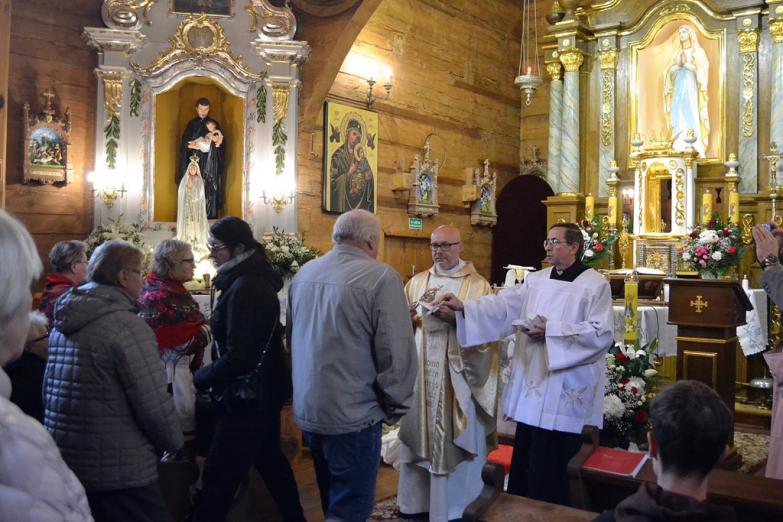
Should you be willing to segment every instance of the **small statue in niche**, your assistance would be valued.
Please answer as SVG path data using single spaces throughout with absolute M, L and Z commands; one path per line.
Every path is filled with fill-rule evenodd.
M 46 100 L 44 109 L 39 114 L 31 114 L 30 103 L 24 102 L 23 110 L 24 139 L 23 143 L 24 171 L 24 183 L 37 182 L 46 184 L 63 183 L 68 183 L 72 168 L 69 155 L 70 137 L 70 110 L 66 108 L 63 118 L 59 116 L 53 106 L 52 101 L 55 96 L 48 88 L 42 95 Z
M 476 189 L 477 198 L 471 203 L 471 224 L 476 225 L 493 227 L 497 223 L 496 202 L 496 194 L 497 172 L 489 172 L 489 160 L 485 158 L 483 172 L 476 168 L 473 172 L 473 185 Z
M 413 164 L 410 171 L 413 182 L 410 193 L 408 205 L 408 212 L 409 216 L 430 217 L 435 216 L 439 213 L 438 192 L 438 185 L 437 181 L 439 165 L 437 160 L 433 163 L 430 158 L 431 146 L 428 139 L 424 145 L 424 159 L 422 162 L 418 154 L 415 155 Z

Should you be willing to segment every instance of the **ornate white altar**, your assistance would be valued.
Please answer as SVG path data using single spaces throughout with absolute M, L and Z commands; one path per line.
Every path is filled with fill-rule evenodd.
M 310 49 L 306 42 L 293 40 L 297 23 L 290 7 L 275 7 L 267 0 L 250 0 L 245 7 L 232 2 L 230 16 L 172 13 L 170 3 L 153 0 L 104 0 L 101 13 L 106 27 L 84 27 L 84 39 L 98 53 L 98 97 L 96 123 L 95 175 L 103 187 L 109 185 L 122 194 L 121 201 L 110 208 L 98 203 L 95 210 L 95 224 L 124 213 L 126 220 L 149 224 L 156 221 L 156 205 L 162 205 L 168 185 L 160 181 L 171 178 L 173 166 L 161 162 L 155 147 L 171 147 L 178 144 L 179 137 L 173 129 L 179 125 L 159 121 L 171 93 L 188 85 L 195 87 L 208 84 L 218 93 L 218 104 L 224 104 L 223 122 L 234 134 L 227 136 L 235 162 L 228 164 L 226 213 L 237 215 L 248 221 L 258 236 L 274 227 L 296 231 L 296 212 L 293 204 L 277 209 L 263 203 L 276 197 L 293 199 L 295 193 L 299 73 L 298 66 L 308 58 Z M 168 125 L 166 132 L 161 133 L 162 122 Z

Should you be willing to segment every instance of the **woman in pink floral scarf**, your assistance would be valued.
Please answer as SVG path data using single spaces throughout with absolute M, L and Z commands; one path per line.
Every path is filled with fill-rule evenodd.
M 155 250 L 151 273 L 147 277 L 139 301 L 140 315 L 154 331 L 158 343 L 161 359 L 165 366 L 169 385 L 174 396 L 175 406 L 180 417 L 185 441 L 185 457 L 195 457 L 195 397 L 192 384 L 192 373 L 201 367 L 205 348 L 212 341 L 209 326 L 197 303 L 183 285 L 193 279 L 195 264 L 190 244 L 177 240 L 164 240 Z

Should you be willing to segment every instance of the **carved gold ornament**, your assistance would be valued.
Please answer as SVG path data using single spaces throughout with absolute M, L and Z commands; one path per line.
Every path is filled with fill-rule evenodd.
M 695 308 L 696 313 L 702 313 L 702 308 L 708 308 L 709 303 L 705 300 L 702 300 L 702 295 L 697 295 L 697 299 L 695 301 L 691 300 L 690 303 L 690 307 Z
M 607 50 L 603 50 L 599 51 L 598 56 L 601 70 L 611 69 L 615 69 L 617 65 L 618 57 L 618 53 L 617 49 L 611 49 Z
M 614 69 L 607 69 L 602 71 L 602 98 L 600 119 L 601 137 L 601 143 L 606 147 L 612 146 L 613 138 L 613 128 L 614 124 L 613 111 L 613 91 Z
M 289 97 L 290 90 L 288 84 L 273 84 L 272 88 L 273 98 L 274 121 L 277 123 L 283 120 L 286 116 L 288 111 Z
M 108 116 L 118 116 L 120 112 L 123 88 L 124 73 L 120 71 L 108 71 L 97 69 L 96 73 L 103 83 L 104 97 L 104 106 Z
M 570 49 L 564 50 L 560 53 L 560 60 L 567 72 L 577 72 L 583 63 L 584 59 L 582 52 L 577 49 Z
M 103 20 L 107 27 L 115 29 L 123 29 L 138 28 L 141 24 L 136 10 L 142 9 L 142 15 L 145 24 L 150 25 L 149 12 L 158 0 L 105 0 L 101 8 L 101 15 Z
M 218 22 L 211 20 L 205 13 L 185 18 L 178 27 L 176 32 L 170 39 L 171 47 L 163 53 L 147 67 L 142 67 L 135 63 L 131 63 L 135 70 L 142 74 L 149 75 L 157 75 L 177 63 L 187 60 L 192 60 L 198 66 L 202 66 L 205 60 L 214 60 L 231 69 L 235 69 L 245 76 L 257 80 L 263 79 L 264 75 L 252 73 L 243 65 L 241 57 L 234 54 L 231 50 L 231 44 L 222 27 Z
M 685 200 L 685 173 L 682 168 L 678 168 L 675 172 L 675 189 L 677 201 L 675 212 L 675 221 L 678 226 L 685 226 L 685 209 L 686 205 Z
M 750 245 L 753 241 L 752 234 L 752 230 L 754 223 L 754 218 L 753 214 L 747 213 L 742 215 L 742 223 L 741 240 L 744 245 Z
M 742 53 L 743 62 L 742 79 L 742 135 L 748 138 L 752 137 L 754 133 L 754 101 L 756 70 L 756 52 Z
M 758 50 L 759 36 L 759 30 L 754 28 L 752 29 L 743 29 L 738 32 L 738 40 L 741 53 L 754 53 Z
M 289 40 L 293 39 L 297 26 L 296 19 L 290 7 L 276 7 L 267 0 L 251 0 L 245 8 L 251 18 L 251 26 L 248 32 L 258 32 L 261 37 L 265 39 L 282 40 Z
M 777 44 L 783 43 L 783 19 L 776 19 L 769 22 L 769 31 L 773 38 L 773 42 Z
M 560 62 L 551 62 L 546 64 L 547 71 L 551 77 L 553 81 L 557 81 L 561 79 L 561 66 Z

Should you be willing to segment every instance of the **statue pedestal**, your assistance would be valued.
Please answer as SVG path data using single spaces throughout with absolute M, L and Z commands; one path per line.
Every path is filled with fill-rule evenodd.
M 547 227 L 549 228 L 558 223 L 566 222 L 577 223 L 584 218 L 584 209 L 585 197 L 581 194 L 559 194 L 547 198 L 544 202 L 547 208 Z

